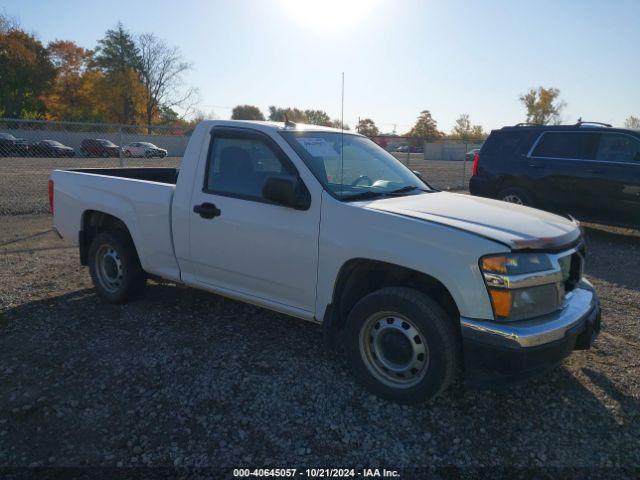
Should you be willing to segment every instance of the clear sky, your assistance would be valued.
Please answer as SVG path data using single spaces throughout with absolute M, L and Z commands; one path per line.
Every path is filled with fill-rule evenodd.
M 0 11 L 18 18 L 24 28 L 37 34 L 44 43 L 56 39 L 69 39 L 91 49 L 99 38 L 120 19 L 133 33 L 153 32 L 179 48 L 194 67 L 187 77 L 187 82 L 201 90 L 202 110 L 227 119 L 234 104 L 257 104 L 265 113 L 269 105 L 324 109 L 333 117 L 340 116 L 340 73 L 345 72 L 345 119 L 352 127 L 358 117 L 371 117 L 383 131 L 391 131 L 395 123 L 399 134 L 409 129 L 421 109 L 430 109 L 440 128 L 449 132 L 458 114 L 469 113 L 472 121 L 490 129 L 524 120 L 524 110 L 518 99 L 519 94 L 538 85 L 559 88 L 566 104 L 563 120 L 574 122 L 578 117 L 621 125 L 629 115 L 640 116 L 640 0 L 307 0 L 184 0 L 180 1 L 150 0 L 0 0 Z

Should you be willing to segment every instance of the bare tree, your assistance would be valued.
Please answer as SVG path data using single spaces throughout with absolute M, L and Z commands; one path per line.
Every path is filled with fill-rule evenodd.
M 140 77 L 146 93 L 145 104 L 145 118 L 147 125 L 151 125 L 154 117 L 158 115 L 161 107 L 172 109 L 176 107 L 189 111 L 193 106 L 194 99 L 197 95 L 195 88 L 185 87 L 183 81 L 183 74 L 191 69 L 191 64 L 184 59 L 178 47 L 172 47 L 152 33 L 146 33 L 138 37 L 138 46 L 140 53 Z
M 640 117 L 630 116 L 625 120 L 625 127 L 631 129 L 640 129 Z
M 5 13 L 0 13 L 0 33 L 5 34 L 13 30 L 16 30 L 20 28 L 20 25 L 18 21 L 15 17 L 10 16 Z

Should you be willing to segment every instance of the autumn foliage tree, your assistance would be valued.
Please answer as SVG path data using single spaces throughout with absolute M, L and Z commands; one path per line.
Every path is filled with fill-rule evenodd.
M 372 119 L 366 118 L 359 120 L 359 121 L 356 127 L 357 132 L 368 137 L 374 137 L 379 135 L 379 130 Z
M 558 124 L 561 120 L 561 113 L 566 104 L 559 100 L 560 90 L 556 88 L 550 88 L 538 87 L 537 89 L 533 88 L 519 97 L 526 110 L 526 122 L 528 123 L 544 125 L 553 123 Z
M 307 115 L 304 111 L 297 108 L 286 107 L 286 108 L 279 107 L 273 106 L 269 106 L 269 120 L 279 122 L 289 121 L 299 123 L 308 123 L 309 119 Z
M 46 107 L 41 97 L 50 89 L 54 81 L 56 73 L 55 67 L 49 58 L 47 50 L 35 37 L 19 29 L 18 25 L 3 17 L 0 23 L 0 116 L 12 118 L 29 118 L 40 117 L 44 115 Z
M 141 64 L 139 49 L 132 36 L 119 22 L 114 29 L 107 30 L 104 37 L 98 41 L 95 58 L 95 64 L 105 77 L 99 85 L 102 93 L 110 106 L 111 119 L 120 123 L 135 124 L 143 112 L 144 90 L 139 80 L 139 72 Z
M 486 137 L 486 135 L 481 125 L 472 125 L 468 114 L 461 114 L 458 118 L 452 130 L 452 137 L 467 142 L 473 140 L 480 140 Z
M 89 121 L 99 120 L 102 116 L 102 109 L 97 101 L 95 88 L 96 82 L 96 72 L 92 72 L 90 68 L 92 60 L 92 52 L 81 47 L 70 41 L 56 40 L 47 46 L 48 53 L 56 71 L 56 78 L 50 91 L 42 97 L 46 107 L 46 118 L 54 120 Z
M 441 138 L 445 135 L 437 129 L 437 121 L 432 116 L 429 110 L 422 110 L 414 126 L 405 136 L 414 137 L 429 140 Z
M 261 110 L 257 106 L 251 105 L 238 105 L 233 108 L 232 112 L 231 119 L 236 120 L 253 120 L 264 121 L 265 119 L 264 115 Z

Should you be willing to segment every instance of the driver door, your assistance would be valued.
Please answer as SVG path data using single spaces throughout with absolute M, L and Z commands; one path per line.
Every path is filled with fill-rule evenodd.
M 259 304 L 266 304 L 303 317 L 313 317 L 315 301 L 320 213 L 320 199 L 314 196 L 314 190 L 310 189 L 312 201 L 309 210 L 299 210 L 274 204 L 262 198 L 262 186 L 269 175 L 298 175 L 296 168 L 277 144 L 269 137 L 254 130 L 218 127 L 213 130 L 205 167 L 196 179 L 191 200 L 190 223 L 190 247 L 191 267 L 198 283 L 215 290 L 236 295 Z

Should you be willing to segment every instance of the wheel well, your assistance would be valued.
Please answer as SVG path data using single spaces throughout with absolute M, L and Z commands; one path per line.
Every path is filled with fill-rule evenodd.
M 532 200 L 537 200 L 531 189 L 520 179 L 516 176 L 510 175 L 503 175 L 497 183 L 496 196 L 497 198 L 503 190 L 510 188 L 516 188 L 520 189 L 524 191 L 530 196 Z
M 354 259 L 347 262 L 340 270 L 334 289 L 332 303 L 328 311 L 329 318 L 325 318 L 325 324 L 336 332 L 342 329 L 351 310 L 359 300 L 370 293 L 385 287 L 398 286 L 411 287 L 424 293 L 441 306 L 451 320 L 455 322 L 456 331 L 459 330 L 458 320 L 460 315 L 456 303 L 447 288 L 437 279 L 421 272 L 393 264 L 367 259 Z
M 90 246 L 94 238 L 100 233 L 104 231 L 114 231 L 116 230 L 125 232 L 132 239 L 129 230 L 124 222 L 115 216 L 103 212 L 92 210 L 88 210 L 83 213 L 79 237 L 80 261 L 82 265 L 88 265 L 88 254 Z

